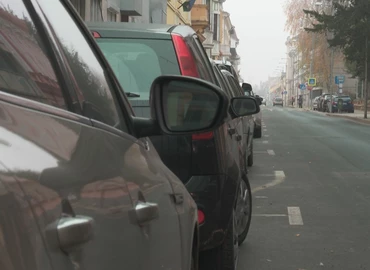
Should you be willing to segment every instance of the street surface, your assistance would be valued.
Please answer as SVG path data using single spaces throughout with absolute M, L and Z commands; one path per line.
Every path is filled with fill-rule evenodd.
M 281 107 L 263 106 L 263 138 L 254 141 L 255 157 L 255 165 L 248 171 L 253 193 L 253 216 L 250 231 L 245 243 L 240 248 L 238 270 L 303 270 L 326 269 L 347 270 L 370 269 L 370 125 L 356 123 L 350 120 L 327 116 L 320 113 Z

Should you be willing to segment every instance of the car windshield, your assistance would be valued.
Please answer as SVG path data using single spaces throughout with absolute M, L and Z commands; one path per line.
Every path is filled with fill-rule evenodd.
M 127 39 L 117 38 L 113 39 L 107 38 L 96 39 L 99 46 L 112 68 L 120 83 L 126 91 L 129 91 L 131 95 L 127 96 L 137 99 L 148 99 L 151 85 L 155 78 L 161 75 L 166 74 L 180 75 L 178 64 L 173 45 L 171 40 L 139 39 Z

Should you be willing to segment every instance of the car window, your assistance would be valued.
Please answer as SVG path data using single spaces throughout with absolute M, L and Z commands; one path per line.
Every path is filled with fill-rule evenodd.
M 195 36 L 193 36 L 188 44 L 188 46 L 190 46 L 192 52 L 195 60 L 198 72 L 199 72 L 200 78 L 206 80 L 206 81 L 214 83 L 214 79 L 211 75 L 206 64 L 208 60 L 205 56 L 204 50 L 203 49 L 199 42 L 198 38 Z
M 233 83 L 233 78 L 231 76 L 225 75 L 231 87 L 231 89 L 233 92 L 233 96 L 236 97 L 240 96 L 240 94 L 235 86 L 234 81 Z
M 243 95 L 243 91 L 242 91 L 240 86 L 239 85 L 236 81 L 234 77 L 230 76 L 228 76 L 228 77 L 230 81 L 230 83 L 235 90 L 237 94 L 237 96 L 241 96 Z
M 230 99 L 232 96 L 232 91 L 231 93 L 230 89 L 224 79 L 224 77 L 217 67 L 214 65 L 212 65 L 212 67 L 214 71 L 218 82 L 217 83 L 221 88 L 227 95 Z
M 117 38 L 113 39 L 107 38 L 98 38 L 96 40 L 99 46 L 115 73 L 115 74 L 123 88 L 132 93 L 139 94 L 141 99 L 148 99 L 149 97 L 151 85 L 156 78 L 161 75 L 166 74 L 180 75 L 180 71 L 172 41 L 168 40 L 140 39 L 125 39 Z
M 78 95 L 84 115 L 90 118 L 120 129 L 126 131 L 127 129 L 117 102 L 114 97 L 114 93 L 106 73 L 84 36 L 60 1 L 39 0 L 41 7 L 47 16 L 61 44 L 65 55 L 75 79 Z
M 40 38 L 39 34 L 26 8 L 21 0 L 0 0 L 0 90 L 8 93 L 64 109 L 67 109 L 62 89 L 58 82 L 57 78 L 49 58 Z

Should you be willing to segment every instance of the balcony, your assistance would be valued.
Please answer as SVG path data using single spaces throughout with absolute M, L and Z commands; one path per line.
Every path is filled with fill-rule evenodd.
M 231 46 L 222 44 L 221 46 L 220 44 L 220 52 L 222 55 L 223 56 L 231 56 L 230 47 Z
M 208 13 L 209 13 L 207 5 L 203 4 L 195 4 L 192 9 L 191 12 L 191 20 L 192 26 L 194 29 L 196 31 L 201 30 L 199 29 L 203 30 L 208 27 L 209 23 L 209 17 Z
M 143 0 L 121 0 L 120 3 L 120 10 L 122 15 L 131 16 L 142 16 L 143 10 Z

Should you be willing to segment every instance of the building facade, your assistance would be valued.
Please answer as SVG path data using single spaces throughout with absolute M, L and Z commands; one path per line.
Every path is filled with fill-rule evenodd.
M 106 21 L 127 22 L 150 23 L 167 23 L 167 0 L 70 0 L 84 21 Z
M 184 9 L 184 6 L 185 0 L 168 0 L 167 3 L 167 24 L 176 25 L 191 25 L 191 12 Z

